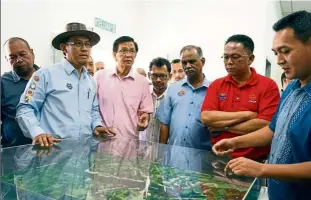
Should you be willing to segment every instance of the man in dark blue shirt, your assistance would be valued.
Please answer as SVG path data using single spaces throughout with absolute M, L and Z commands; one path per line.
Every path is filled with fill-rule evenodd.
M 235 149 L 241 148 L 265 146 L 271 144 L 271 150 L 268 162 L 267 164 L 260 163 L 244 158 L 239 158 L 231 160 L 225 169 L 232 171 L 234 174 L 255 177 L 264 177 L 268 178 L 268 191 L 270 200 L 302 200 L 311 198 L 311 12 L 300 11 L 291 14 L 279 20 L 273 27 L 276 32 L 273 43 L 273 51 L 277 57 L 277 61 L 284 71 L 287 79 L 297 79 L 290 83 L 282 95 L 277 111 L 272 120 L 270 125 L 252 133 L 230 139 L 221 140 L 213 146 L 213 151 L 218 155 L 222 155 L 231 152 Z
M 20 100 L 20 96 L 24 91 L 27 84 L 33 73 L 40 68 L 34 64 L 34 54 L 27 41 L 21 38 L 14 37 L 7 40 L 4 44 L 4 50 L 5 56 L 9 64 L 12 68 L 12 71 L 3 74 L 1 78 L 1 135 L 2 137 L 1 142 L 3 147 L 7 147 L 26 144 L 29 144 L 33 141 L 29 138 L 24 136 L 18 125 L 15 120 L 16 114 L 16 107 Z

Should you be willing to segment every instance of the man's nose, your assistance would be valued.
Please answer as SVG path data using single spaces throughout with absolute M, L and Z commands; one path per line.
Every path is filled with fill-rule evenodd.
M 16 62 L 18 63 L 23 62 L 23 60 L 21 56 L 17 55 Z

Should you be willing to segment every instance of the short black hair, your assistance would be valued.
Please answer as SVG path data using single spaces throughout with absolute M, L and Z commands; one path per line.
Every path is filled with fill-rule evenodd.
M 10 44 L 14 42 L 19 41 L 23 42 L 28 48 L 29 49 L 31 49 L 29 44 L 25 39 L 18 37 L 12 37 L 10 38 L 4 42 L 3 47 L 5 53 L 5 47 L 7 43 Z
M 286 76 L 284 71 L 281 76 L 281 84 L 283 88 L 283 79 L 286 79 Z
M 255 46 L 254 47 L 254 43 L 253 41 L 249 36 L 241 34 L 236 34 L 231 36 L 226 40 L 225 44 L 228 44 L 230 42 L 235 42 L 243 44 L 244 48 L 246 48 L 250 54 L 252 54 L 254 50 Z
M 129 42 L 133 42 L 135 47 L 136 52 L 138 52 L 138 45 L 134 40 L 132 37 L 128 36 L 122 36 L 118 38 L 114 41 L 113 46 L 113 52 L 117 52 L 118 50 L 119 45 L 120 43 Z
M 277 32 L 285 28 L 291 28 L 294 30 L 294 34 L 297 39 L 304 43 L 308 41 L 308 40 L 311 36 L 311 13 L 306 11 L 299 11 L 290 14 L 282 18 L 273 25 L 273 30 Z
M 170 60 L 168 60 L 164 58 L 158 57 L 156 58 L 155 58 L 150 62 L 149 67 L 149 71 L 152 71 L 152 67 L 153 65 L 157 67 L 161 67 L 165 65 L 166 65 L 167 69 L 167 70 L 170 74 L 171 70 L 171 65 L 169 61 Z
M 187 50 L 196 49 L 197 53 L 199 57 L 203 57 L 203 52 L 201 48 L 201 47 L 193 45 L 186 45 L 188 46 L 184 46 L 180 51 L 180 55 L 185 51 Z
M 172 64 L 179 63 L 182 61 L 179 59 L 173 59 L 171 62 Z

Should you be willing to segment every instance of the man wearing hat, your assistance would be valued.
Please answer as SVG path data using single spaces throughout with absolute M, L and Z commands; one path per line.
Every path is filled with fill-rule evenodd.
M 27 85 L 18 105 L 16 119 L 21 129 L 25 135 L 33 139 L 33 144 L 38 143 L 42 146 L 51 146 L 54 142 L 58 142 L 63 138 L 76 137 L 93 133 L 96 135 L 110 132 L 102 126 L 102 120 L 99 111 L 98 101 L 96 96 L 95 83 L 91 76 L 87 71 L 85 66 L 89 58 L 92 46 L 96 45 L 100 39 L 99 35 L 93 32 L 87 30 L 85 25 L 80 23 L 71 23 L 66 25 L 66 31 L 58 35 L 53 39 L 52 44 L 54 48 L 62 51 L 65 56 L 61 62 L 48 67 L 43 68 L 35 72 Z

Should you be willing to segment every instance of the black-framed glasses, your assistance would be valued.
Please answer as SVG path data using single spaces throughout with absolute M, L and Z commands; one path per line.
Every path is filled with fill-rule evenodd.
M 230 58 L 231 60 L 231 61 L 235 62 L 239 60 L 239 59 L 243 57 L 247 57 L 251 55 L 243 55 L 237 54 L 234 54 L 230 55 L 224 55 L 220 57 L 225 61 L 223 62 L 228 62 L 229 60 Z
M 137 53 L 135 49 L 122 49 L 118 51 L 121 55 L 125 55 L 129 53 L 131 55 L 136 55 L 136 53 Z
M 91 42 L 83 42 L 79 41 L 75 41 L 73 42 L 68 42 L 65 44 L 71 45 L 75 47 L 82 48 L 84 46 L 87 48 L 91 48 L 92 46 Z
M 159 78 L 162 80 L 166 80 L 170 77 L 169 76 L 168 74 L 151 74 L 150 77 L 151 79 L 156 80 Z

